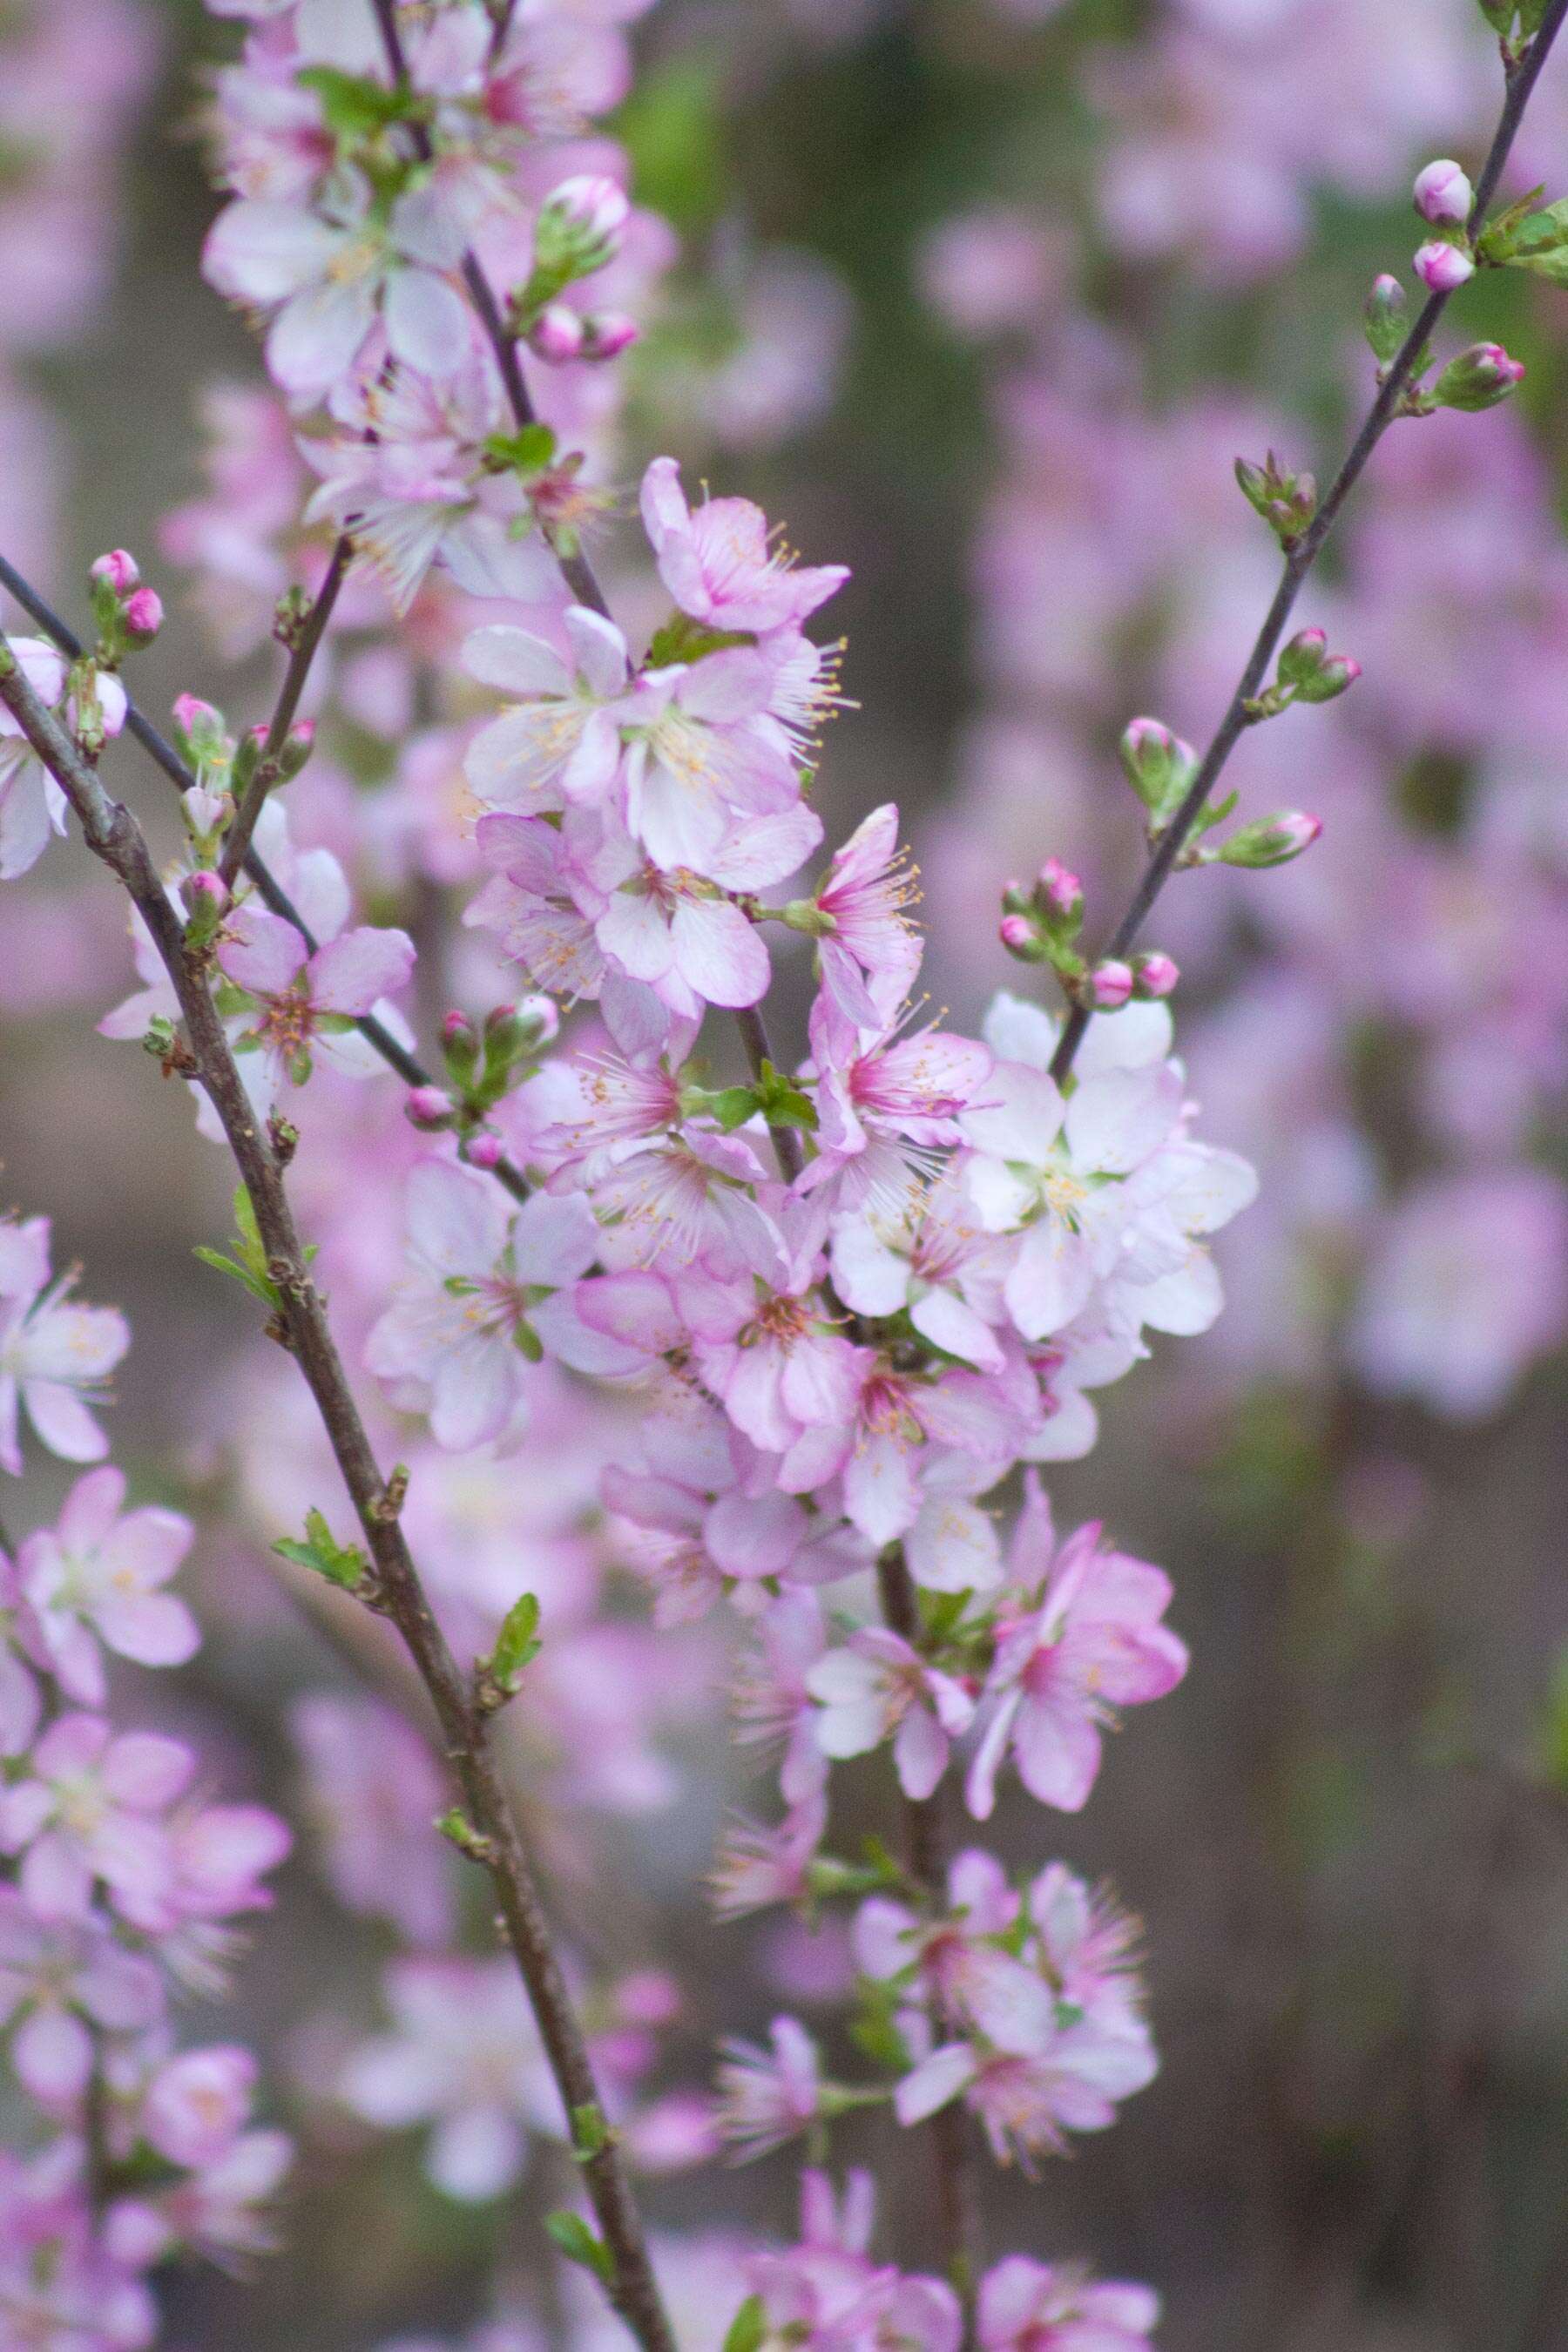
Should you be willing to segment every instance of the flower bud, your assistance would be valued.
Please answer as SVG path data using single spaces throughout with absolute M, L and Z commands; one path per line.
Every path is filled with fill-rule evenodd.
M 180 897 L 187 916 L 186 937 L 188 946 L 202 947 L 215 936 L 230 901 L 230 892 L 216 873 L 203 868 L 189 875 L 181 885 Z
M 1096 1010 L 1114 1011 L 1125 1005 L 1131 997 L 1134 988 L 1134 973 L 1130 964 L 1116 959 L 1108 959 L 1092 968 L 1084 985 L 1086 997 Z
M 485 1171 L 494 1170 L 504 1155 L 500 1139 L 490 1131 L 480 1131 L 471 1138 L 467 1146 L 467 1156 L 470 1163 Z
M 1162 951 L 1149 951 L 1134 957 L 1132 964 L 1135 997 L 1147 1000 L 1164 999 L 1173 993 L 1179 982 L 1179 968 L 1169 955 Z
M 584 339 L 582 355 L 584 359 L 599 362 L 614 359 L 638 339 L 641 331 L 637 322 L 625 313 L 600 310 L 587 315 L 582 321 Z
M 1000 942 L 1009 954 L 1026 963 L 1039 963 L 1047 961 L 1048 951 L 1032 922 L 1023 914 L 1010 913 L 1003 917 L 998 932 Z
M 133 646 L 146 646 L 155 638 L 163 623 L 164 609 L 161 597 L 152 587 L 138 587 L 132 592 L 123 604 L 123 623 L 127 641 Z
M 1510 396 L 1525 375 L 1524 365 L 1511 358 L 1499 344 L 1488 342 L 1471 345 L 1448 363 L 1431 390 L 1436 404 L 1470 413 L 1484 410 Z
M 1131 721 L 1121 739 L 1120 752 L 1127 776 L 1156 826 L 1167 821 L 1182 801 L 1196 772 L 1196 756 L 1192 748 L 1156 719 L 1142 717 Z
M 531 348 L 538 357 L 552 364 L 565 363 L 581 357 L 584 348 L 584 323 L 579 314 L 564 303 L 550 303 L 537 317 L 528 330 L 527 338 Z
M 1260 869 L 1286 863 L 1300 856 L 1316 841 L 1322 830 L 1321 819 L 1300 812 L 1289 812 L 1258 820 L 1242 827 L 1215 852 L 1219 861 L 1242 868 Z
M 1421 246 L 1414 257 L 1413 265 L 1416 273 L 1432 292 L 1451 293 L 1474 275 L 1475 262 L 1467 251 L 1445 240 L 1434 239 Z
M 561 1019 L 559 1007 L 552 997 L 542 993 L 531 993 L 521 998 L 515 1008 L 517 1019 L 522 1029 L 526 1045 L 531 1048 L 553 1043 L 560 1032 Z
M 315 721 L 302 720 L 294 724 L 274 760 L 278 782 L 282 784 L 292 781 L 305 767 L 314 748 Z
M 1364 330 L 1367 341 L 1380 364 L 1386 365 L 1397 353 L 1407 329 L 1407 298 L 1398 280 L 1385 273 L 1374 279 L 1364 310 Z
M 1056 927 L 1076 929 L 1081 919 L 1084 904 L 1084 889 L 1079 878 L 1053 856 L 1046 859 L 1040 867 L 1034 891 L 1034 902 L 1042 919 Z
M 545 199 L 535 224 L 535 268 L 555 276 L 558 285 L 604 268 L 616 254 L 631 209 L 622 187 L 605 174 L 576 174 L 561 183 Z
M 1447 158 L 1429 163 L 1415 177 L 1413 192 L 1414 207 L 1424 219 L 1436 226 L 1461 226 L 1468 221 L 1474 201 L 1474 193 L 1468 178 L 1458 163 Z
M 226 722 L 222 712 L 209 703 L 189 693 L 182 693 L 173 703 L 173 716 L 175 726 L 194 760 L 202 761 L 221 756 L 227 749 Z
M 480 1043 L 475 1026 L 465 1013 L 456 1009 L 446 1013 L 441 1029 L 442 1054 L 448 1072 L 458 1085 L 464 1086 L 475 1068 Z
M 141 584 L 141 573 L 134 558 L 125 550 L 116 549 L 100 555 L 89 566 L 89 577 L 109 586 L 117 597 L 124 598 Z
M 1278 667 L 1279 678 L 1293 688 L 1295 699 L 1309 703 L 1327 702 L 1347 689 L 1361 675 L 1361 665 L 1346 655 L 1328 655 L 1325 633 L 1316 627 L 1299 631 L 1280 651 Z
M 414 1127 L 423 1132 L 435 1132 L 449 1128 L 453 1123 L 453 1113 L 449 1097 L 441 1089 L 434 1086 L 422 1086 L 411 1089 L 405 1101 L 405 1114 Z

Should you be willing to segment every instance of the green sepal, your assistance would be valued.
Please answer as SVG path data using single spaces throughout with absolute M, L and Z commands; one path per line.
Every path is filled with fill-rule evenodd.
M 654 634 L 647 653 L 647 667 L 658 668 L 694 662 L 710 654 L 740 646 L 753 646 L 756 642 L 755 633 L 715 630 L 691 616 L 677 613 Z
M 759 2352 L 766 2340 L 769 2326 L 765 2306 L 760 2294 L 752 2294 L 742 2304 L 723 2339 L 722 2352 Z
M 409 115 L 409 93 L 406 88 L 390 89 L 368 77 L 357 76 L 328 65 L 303 68 L 294 76 L 299 85 L 314 92 L 321 100 L 326 125 L 341 145 L 350 145 L 376 135 Z

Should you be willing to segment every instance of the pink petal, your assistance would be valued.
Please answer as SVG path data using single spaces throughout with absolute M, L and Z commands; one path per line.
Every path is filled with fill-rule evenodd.
M 370 1012 L 379 998 L 399 992 L 408 982 L 416 958 L 413 942 L 402 930 L 361 927 L 345 933 L 321 949 L 310 959 L 310 976 L 311 1001 L 320 1010 L 357 1016 Z

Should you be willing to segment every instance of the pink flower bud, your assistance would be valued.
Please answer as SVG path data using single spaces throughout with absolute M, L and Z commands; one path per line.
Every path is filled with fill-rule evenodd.
M 1414 257 L 1414 269 L 1432 292 L 1450 293 L 1465 283 L 1474 273 L 1475 263 L 1468 253 L 1444 240 L 1431 240 L 1418 248 Z
M 449 1045 L 464 1039 L 471 1041 L 474 1034 L 473 1025 L 468 1014 L 460 1009 L 454 1009 L 447 1012 L 443 1019 L 441 1032 L 444 1044 Z
M 1069 919 L 1081 912 L 1084 898 L 1083 886 L 1079 877 L 1053 856 L 1047 858 L 1039 869 L 1036 888 L 1036 897 L 1043 913 L 1062 919 Z
M 606 361 L 614 358 L 637 340 L 641 331 L 636 320 L 622 313 L 604 311 L 591 314 L 583 320 L 584 335 L 583 358 L 595 361 Z
M 412 1089 L 405 1100 L 405 1113 L 411 1124 L 420 1130 L 429 1132 L 438 1131 L 451 1125 L 452 1107 L 447 1093 L 434 1086 L 422 1086 Z
M 223 726 L 222 714 L 213 705 L 188 692 L 182 692 L 175 699 L 172 707 L 174 719 L 177 726 L 189 736 L 207 727 L 220 732 Z
M 528 1031 L 531 1043 L 543 1045 L 553 1043 L 560 1032 L 561 1021 L 559 1007 L 552 997 L 541 993 L 531 993 L 521 998 L 515 1008 L 517 1019 Z
M 115 549 L 101 555 L 89 565 L 89 575 L 93 580 L 106 582 L 119 597 L 124 597 L 138 587 L 141 580 L 140 570 L 133 557 L 126 550 Z
M 467 1148 L 467 1156 L 471 1164 L 488 1171 L 498 1166 L 504 1154 L 500 1138 L 488 1131 L 482 1131 L 473 1136 Z
M 1173 960 L 1163 951 L 1151 951 L 1134 958 L 1134 994 L 1142 999 L 1164 999 L 1173 993 L 1179 981 L 1179 970 Z
M 149 645 L 163 625 L 164 610 L 162 599 L 154 589 L 143 585 L 133 590 L 123 604 L 123 619 L 127 635 L 133 644 Z
M 1004 917 L 999 926 L 999 938 L 1002 945 L 1011 952 L 1016 953 L 1033 950 L 1036 944 L 1035 929 L 1023 914 L 1012 913 Z
M 630 216 L 630 204 L 622 187 L 607 175 L 585 173 L 574 175 L 557 185 L 545 199 L 544 208 L 561 226 L 584 240 L 614 249 Z
M 182 886 L 181 896 L 187 913 L 195 915 L 198 908 L 220 915 L 229 905 L 230 893 L 216 872 L 202 869 L 188 876 Z
M 1458 164 L 1450 159 L 1440 159 L 1426 165 L 1415 179 L 1413 197 L 1415 209 L 1423 218 L 1436 226 L 1461 226 L 1468 219 L 1475 195 L 1468 178 Z
M 1097 1010 L 1113 1011 L 1125 1005 L 1134 992 L 1134 974 L 1130 965 L 1118 960 L 1107 959 L 1093 968 L 1086 984 L 1089 1000 Z
M 547 306 L 528 330 L 528 343 L 537 356 L 552 364 L 565 363 L 581 357 L 584 341 L 584 322 L 579 314 L 564 304 L 553 303 Z

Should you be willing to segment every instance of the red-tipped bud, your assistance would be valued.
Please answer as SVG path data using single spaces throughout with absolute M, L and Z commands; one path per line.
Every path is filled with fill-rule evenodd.
M 1196 771 L 1196 756 L 1191 746 L 1157 720 L 1144 716 L 1131 722 L 1121 739 L 1120 751 L 1126 774 L 1156 826 L 1167 822 L 1182 801 Z
M 219 914 L 226 910 L 230 901 L 230 892 L 216 872 L 202 869 L 188 876 L 182 884 L 181 896 L 187 912 L 194 914 L 199 907 Z
M 584 355 L 584 331 L 583 318 L 566 304 L 553 303 L 548 305 L 528 329 L 527 340 L 535 355 L 549 363 L 559 364 L 574 361 Z
M 1076 924 L 1081 917 L 1084 902 L 1083 886 L 1079 877 L 1053 856 L 1047 858 L 1039 869 L 1035 890 L 1035 902 L 1043 919 L 1057 924 Z
M 1500 344 L 1489 342 L 1470 346 L 1448 363 L 1431 390 L 1436 404 L 1467 412 L 1479 412 L 1510 396 L 1526 373 L 1523 364 L 1512 359 Z
M 1121 960 L 1106 959 L 1093 968 L 1084 984 L 1085 993 L 1095 1010 L 1114 1011 L 1125 1005 L 1133 994 L 1134 976 L 1131 967 Z
M 560 1010 L 553 999 L 543 993 L 531 993 L 520 1000 L 515 1009 L 518 1021 L 523 1031 L 527 1044 L 531 1047 L 553 1043 L 559 1034 L 561 1024 Z
M 154 639 L 163 624 L 164 609 L 162 599 L 154 589 L 143 586 L 132 591 L 123 604 L 123 623 L 127 639 L 133 646 L 147 646 Z
M 449 1128 L 453 1122 L 452 1106 L 447 1093 L 433 1085 L 414 1087 L 405 1099 L 405 1114 L 412 1125 L 421 1131 L 435 1132 Z
M 104 583 L 120 598 L 127 596 L 139 586 L 141 580 L 140 569 L 132 554 L 123 549 L 114 549 L 98 557 L 89 566 L 89 576 L 93 581 Z
M 626 314 L 613 311 L 601 311 L 589 314 L 582 320 L 583 333 L 582 358 L 601 362 L 614 359 L 638 339 L 641 330 L 636 321 Z
M 1150 951 L 1135 957 L 1133 961 L 1134 995 L 1141 999 L 1154 1000 L 1170 997 L 1179 982 L 1179 970 L 1173 960 L 1163 951 Z
M 481 1131 L 472 1137 L 467 1147 L 467 1157 L 472 1164 L 486 1171 L 498 1166 L 503 1156 L 503 1148 L 500 1138 L 489 1131 Z
M 1287 812 L 1256 821 L 1244 826 L 1215 853 L 1221 862 L 1245 868 L 1260 869 L 1286 863 L 1300 856 L 1320 837 L 1322 828 L 1321 819 L 1302 812 Z
M 1047 950 L 1035 926 L 1026 916 L 1020 913 L 1008 913 L 1002 918 L 998 932 L 1000 942 L 1009 954 L 1025 962 L 1038 963 L 1047 961 Z

